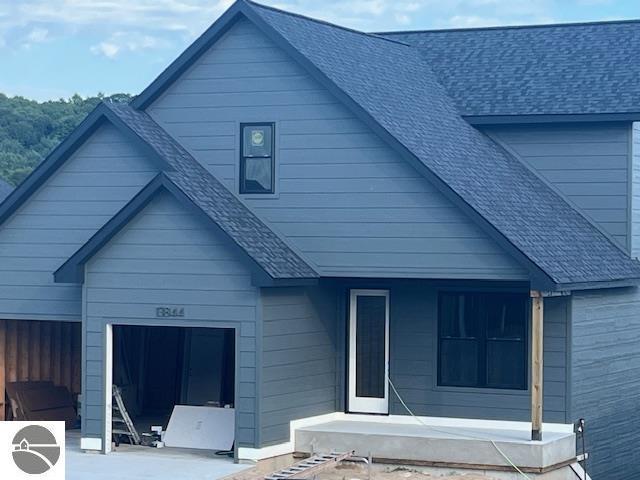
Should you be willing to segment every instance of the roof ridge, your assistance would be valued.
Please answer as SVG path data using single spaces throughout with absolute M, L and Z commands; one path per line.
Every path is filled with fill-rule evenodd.
M 413 34 L 428 33 L 438 33 L 475 31 L 498 30 L 556 28 L 571 27 L 590 26 L 624 24 L 631 24 L 640 23 L 640 19 L 626 19 L 595 21 L 571 22 L 566 22 L 534 24 L 492 26 L 478 27 L 462 27 L 409 30 L 386 31 L 376 32 L 369 32 L 370 34 L 375 35 Z
M 252 0 L 238 0 L 255 7 L 261 8 L 294 17 L 331 27 L 340 29 L 349 32 L 365 36 L 371 38 L 385 41 L 405 46 L 412 47 L 412 45 L 398 40 L 387 38 L 375 32 L 366 32 L 327 21 L 297 13 L 284 10 L 271 6 L 258 3 Z

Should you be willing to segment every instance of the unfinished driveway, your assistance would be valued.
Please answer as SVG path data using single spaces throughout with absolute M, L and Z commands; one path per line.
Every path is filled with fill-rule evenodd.
M 157 480 L 214 480 L 248 469 L 250 465 L 240 465 L 225 457 L 216 458 L 212 452 L 175 449 L 158 449 L 139 447 L 132 447 L 123 445 L 109 455 L 102 455 L 94 453 L 83 453 L 79 448 L 80 439 L 79 434 L 72 432 L 67 435 L 66 456 L 66 464 L 67 480 L 85 480 L 89 477 L 93 480 L 138 480 L 142 478 L 153 478 Z

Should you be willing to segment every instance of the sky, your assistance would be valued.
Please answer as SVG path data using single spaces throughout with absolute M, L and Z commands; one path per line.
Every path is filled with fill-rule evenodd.
M 227 8 L 234 0 L 0 0 L 0 92 L 11 96 L 19 95 L 41 101 L 68 97 L 76 93 L 86 96 L 98 93 L 138 93 L 147 85 Z M 261 0 L 262 3 L 365 31 L 379 31 L 594 21 L 640 18 L 640 0 L 275 0 Z

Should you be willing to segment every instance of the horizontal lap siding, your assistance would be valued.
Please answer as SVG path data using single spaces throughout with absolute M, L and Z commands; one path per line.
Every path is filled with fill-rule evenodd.
M 238 192 L 239 122 L 276 121 L 276 196 L 250 197 L 246 200 L 256 213 L 292 242 L 328 276 L 367 276 L 479 278 L 501 279 L 526 278 L 525 272 L 450 202 L 299 66 L 247 21 L 242 21 L 233 27 L 149 108 L 149 113 L 234 191 Z
M 103 420 L 103 344 L 105 324 L 123 322 L 147 325 L 169 324 L 179 326 L 181 321 L 189 322 L 189 326 L 212 327 L 234 327 L 239 330 L 238 358 L 238 393 L 236 399 L 238 414 L 237 440 L 239 445 L 253 447 L 255 443 L 256 377 L 256 314 L 257 292 L 252 285 L 249 271 L 225 238 L 213 233 L 209 226 L 186 209 L 167 193 L 158 196 L 88 263 L 86 275 L 86 372 L 86 413 L 83 425 L 85 436 L 101 436 Z M 156 319 L 155 314 L 156 306 L 185 306 L 185 319 Z
M 632 136 L 632 180 L 631 219 L 632 223 L 631 228 L 631 252 L 633 257 L 640 257 L 640 122 L 633 123 Z
M 582 418 L 586 419 L 586 438 L 589 455 L 589 472 L 593 478 L 605 478 L 609 480 L 640 478 L 640 452 L 637 447 L 637 433 L 640 429 L 640 418 L 638 411 L 640 399 L 640 293 L 637 288 L 628 288 L 577 293 L 573 295 L 572 314 L 572 398 L 571 411 L 574 419 Z
M 333 412 L 337 410 L 336 399 L 336 302 L 337 298 L 335 290 L 320 288 L 280 288 L 276 289 L 262 289 L 263 321 L 263 346 L 261 398 L 261 446 L 290 441 L 290 420 Z
M 392 380 L 409 408 L 417 415 L 526 421 L 530 420 L 530 395 L 528 391 L 453 388 L 437 386 L 437 291 L 432 289 L 407 288 L 392 290 L 390 296 L 390 371 Z M 566 408 L 566 333 L 567 301 L 563 298 L 545 299 L 544 352 L 544 420 L 548 422 L 565 422 Z M 397 398 L 391 394 L 391 414 L 408 414 Z
M 507 145 L 581 209 L 624 247 L 628 247 L 629 218 L 628 201 L 630 141 L 629 124 L 563 125 L 539 125 L 492 127 L 487 130 Z
M 53 272 L 59 267 L 150 180 L 155 172 L 152 163 L 112 126 L 103 126 L 10 218 L 0 228 L 0 318 L 50 319 L 79 321 L 81 317 L 81 290 L 78 285 L 53 284 Z

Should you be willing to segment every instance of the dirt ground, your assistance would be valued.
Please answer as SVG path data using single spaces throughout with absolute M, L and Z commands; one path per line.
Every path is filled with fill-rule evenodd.
M 359 463 L 347 462 L 342 463 L 319 472 L 311 477 L 315 480 L 434 480 L 438 479 L 449 480 L 496 480 L 491 477 L 472 473 L 460 475 L 453 475 L 445 472 L 438 474 L 431 474 L 407 467 L 373 464 L 370 475 L 367 466 Z M 259 462 L 255 467 L 227 477 L 223 480 L 254 480 L 263 479 L 265 475 L 272 473 L 276 470 L 284 468 L 298 461 L 291 456 L 283 456 L 263 462 Z

